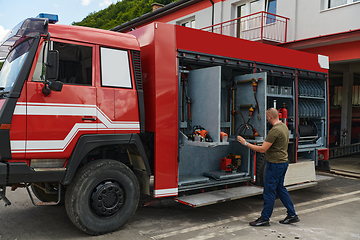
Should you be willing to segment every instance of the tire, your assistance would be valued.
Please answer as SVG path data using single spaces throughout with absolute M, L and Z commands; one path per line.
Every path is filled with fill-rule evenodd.
M 263 153 L 257 153 L 256 162 L 256 184 L 263 187 L 264 186 L 265 178 L 266 166 L 267 162 L 266 159 L 266 155 Z
M 37 185 L 35 184 L 31 184 L 31 189 L 34 195 L 42 202 L 57 202 L 58 200 L 58 194 L 48 194 L 41 188 Z M 63 203 L 64 201 L 64 195 L 62 194 L 60 203 Z
M 98 235 L 118 230 L 126 223 L 135 212 L 139 203 L 140 193 L 140 189 L 139 184 L 135 175 L 124 163 L 112 160 L 104 159 L 92 162 L 82 167 L 75 175 L 66 192 L 65 199 L 65 206 L 67 214 L 76 227 L 85 232 L 92 235 Z

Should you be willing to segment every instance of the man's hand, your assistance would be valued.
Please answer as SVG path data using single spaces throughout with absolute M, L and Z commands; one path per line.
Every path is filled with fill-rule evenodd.
M 237 137 L 237 141 L 243 145 L 251 149 L 257 152 L 264 153 L 268 150 L 273 143 L 272 143 L 265 141 L 261 144 L 263 145 L 256 145 L 248 143 L 245 145 L 246 141 L 242 136 L 238 135 Z
M 243 145 L 245 145 L 246 140 L 241 136 L 239 134 L 237 137 L 237 141 Z

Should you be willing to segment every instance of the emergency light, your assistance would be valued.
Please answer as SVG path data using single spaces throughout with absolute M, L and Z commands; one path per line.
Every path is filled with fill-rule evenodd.
M 37 16 L 35 17 L 38 18 L 46 18 L 50 21 L 48 22 L 51 23 L 56 24 L 54 23 L 58 22 L 58 15 L 54 14 L 41 13 Z

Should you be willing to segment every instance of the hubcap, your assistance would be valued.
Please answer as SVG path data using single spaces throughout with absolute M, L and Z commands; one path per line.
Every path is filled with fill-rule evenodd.
M 112 216 L 119 212 L 123 204 L 124 198 L 124 194 L 123 190 L 121 186 L 117 181 L 111 180 L 107 180 L 100 183 L 95 187 L 91 196 L 90 202 L 92 209 L 96 215 L 103 217 L 107 217 Z

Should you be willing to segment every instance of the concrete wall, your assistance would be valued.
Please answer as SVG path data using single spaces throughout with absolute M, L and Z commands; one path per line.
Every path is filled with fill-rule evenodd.
M 191 18 L 195 17 L 195 28 L 198 29 L 212 25 L 212 8 L 210 7 L 204 9 L 182 17 L 169 22 L 168 23 L 172 24 L 176 24 L 185 20 Z M 221 22 L 221 7 L 222 3 L 220 2 L 221 3 L 216 3 L 214 6 L 214 22 L 215 24 Z
M 360 2 L 345 5 L 329 9 L 325 9 L 326 7 L 325 0 L 277 0 L 277 5 L 278 15 L 289 17 L 290 19 L 288 27 L 288 41 L 298 40 L 331 34 L 349 31 L 349 30 L 360 29 L 359 12 L 360 14 Z

